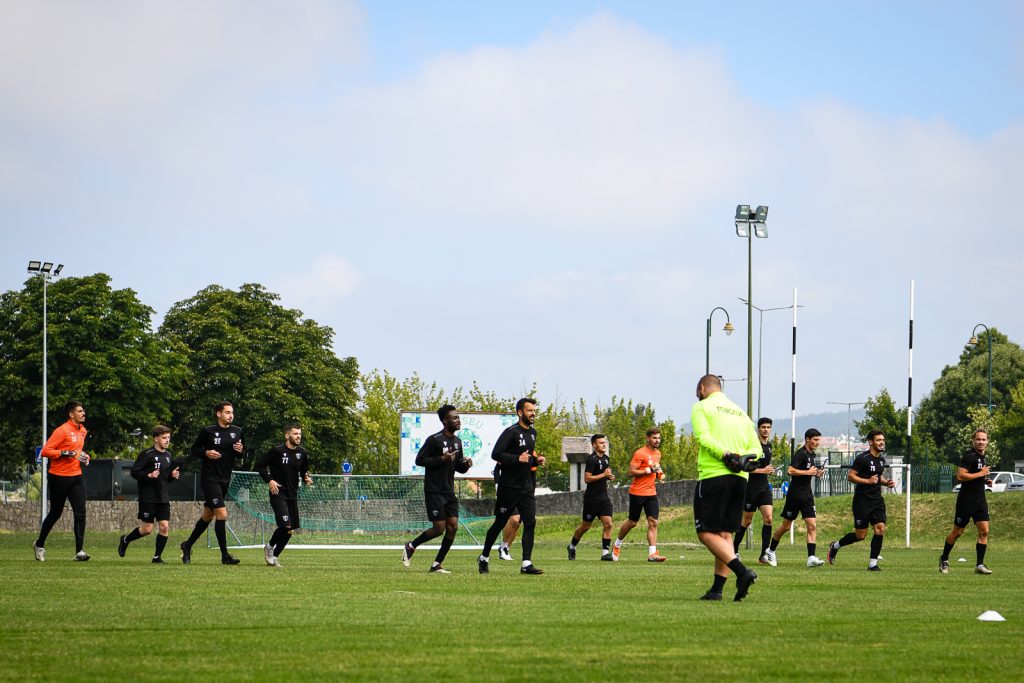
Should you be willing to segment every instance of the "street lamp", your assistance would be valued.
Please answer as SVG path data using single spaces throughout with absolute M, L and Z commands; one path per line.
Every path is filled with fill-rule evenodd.
M 731 324 L 728 312 L 723 307 L 715 307 L 708 316 L 706 328 L 706 367 L 705 374 L 710 374 L 710 342 L 712 330 L 712 319 L 715 312 L 721 310 L 727 316 L 727 321 L 723 329 L 728 336 L 734 331 L 734 326 Z
M 737 205 L 735 217 L 736 236 L 748 239 L 748 291 L 747 304 L 748 320 L 747 387 L 747 409 L 748 417 L 753 411 L 753 390 L 752 381 L 753 371 L 752 336 L 752 237 L 767 238 L 766 220 L 769 207 L 760 204 L 755 210 L 751 210 L 750 205 Z
M 762 381 L 762 364 L 763 342 L 763 313 L 766 312 L 782 310 L 790 310 L 794 307 L 792 305 L 784 307 L 761 308 L 753 305 L 753 308 L 759 311 L 759 343 L 758 366 L 758 393 L 757 414 L 759 417 L 764 415 L 761 411 Z M 738 297 L 742 303 L 748 304 L 748 300 Z M 796 307 L 803 307 L 803 304 Z
M 41 444 L 45 444 L 48 436 L 47 421 L 47 287 L 50 278 L 59 276 L 63 268 L 63 264 L 58 264 L 55 270 L 52 262 L 29 261 L 27 271 L 33 275 L 42 279 L 43 295 L 43 354 L 42 377 L 42 439 Z M 41 524 L 45 520 L 47 500 L 47 458 L 41 458 Z
M 991 335 L 989 329 L 986 325 L 980 323 L 975 326 L 971 337 L 968 341 L 968 345 L 976 346 L 980 343 L 976 335 L 979 327 L 984 328 L 987 340 L 988 366 L 988 400 L 987 405 L 989 414 L 991 414 L 993 405 L 992 400 L 992 350 Z
M 853 405 L 859 405 L 857 406 L 865 405 L 865 402 L 837 402 L 829 401 L 828 404 L 837 405 L 846 405 L 848 409 L 848 426 L 847 435 L 848 455 L 852 454 L 852 450 L 851 431 L 852 427 L 851 414 L 851 409 Z

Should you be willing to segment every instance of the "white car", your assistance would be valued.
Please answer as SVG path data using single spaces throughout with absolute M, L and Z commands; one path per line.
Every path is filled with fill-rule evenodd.
M 991 492 L 1004 492 L 1008 490 L 1024 490 L 1024 474 L 1015 472 L 991 472 L 989 478 L 993 484 L 986 484 L 986 491 Z M 958 492 L 962 483 L 957 483 L 951 491 Z M 1013 483 L 1012 488 L 1008 488 Z

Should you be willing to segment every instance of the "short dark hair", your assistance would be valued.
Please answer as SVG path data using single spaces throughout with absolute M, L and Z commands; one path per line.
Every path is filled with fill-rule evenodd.
M 286 424 L 284 430 L 286 433 L 294 429 L 302 430 L 301 424 L 297 421 L 293 421 Z
M 660 435 L 662 431 L 657 427 L 650 427 L 645 432 L 645 436 L 650 437 L 657 434 Z
M 760 417 L 757 422 L 757 428 L 765 424 L 769 425 L 773 425 L 773 421 L 769 418 L 765 417 Z
M 805 431 L 805 440 L 808 439 L 821 436 L 821 432 L 815 428 L 811 428 Z
M 233 407 L 233 404 L 229 401 L 221 401 L 215 404 L 214 409 L 215 414 L 222 412 L 225 407 Z
M 978 435 L 976 434 L 982 433 L 986 434 L 987 437 L 988 435 L 988 430 L 984 428 L 979 428 L 974 430 L 972 434 L 972 439 Z
M 879 430 L 870 430 L 867 435 L 867 441 L 872 441 L 875 437 L 880 435 L 883 436 L 885 435 L 883 431 Z
M 152 431 L 152 436 L 155 438 L 167 434 L 171 434 L 171 429 L 164 425 L 156 425 Z
M 592 445 L 596 443 L 599 439 L 606 438 L 606 435 L 599 433 L 597 433 L 592 435 L 590 440 Z
M 450 404 L 446 404 L 437 409 L 437 414 L 440 420 L 440 421 L 444 422 L 449 412 L 457 410 L 455 406 Z
M 525 397 L 520 399 L 516 402 L 515 409 L 517 413 L 524 409 L 525 405 L 528 404 L 536 405 L 537 403 L 536 399 L 529 397 Z
M 81 402 L 76 401 L 72 400 L 65 403 L 63 409 L 65 416 L 68 416 L 79 407 L 83 407 Z

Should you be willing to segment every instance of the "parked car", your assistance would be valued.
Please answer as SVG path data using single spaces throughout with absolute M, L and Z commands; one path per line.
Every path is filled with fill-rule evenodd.
M 991 472 L 989 478 L 993 484 L 986 484 L 986 491 L 991 492 L 1004 492 L 1010 490 L 1024 490 L 1024 474 L 1015 472 Z M 958 482 L 952 489 L 953 492 L 959 492 L 961 484 Z M 1018 484 L 1012 488 L 1008 488 L 1012 484 Z

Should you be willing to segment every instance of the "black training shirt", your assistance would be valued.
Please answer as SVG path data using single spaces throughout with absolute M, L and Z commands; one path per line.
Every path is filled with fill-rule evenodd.
M 427 437 L 417 454 L 415 465 L 425 468 L 424 483 L 424 494 L 454 494 L 454 472 L 464 473 L 469 470 L 469 462 L 464 458 L 461 439 L 457 435 L 447 436 L 443 430 Z M 453 454 L 453 459 L 445 462 L 442 457 L 449 453 Z
M 791 476 L 788 496 L 813 496 L 811 476 Z M 815 457 L 813 451 L 808 451 L 805 447 L 801 447 L 794 455 L 791 465 L 794 468 L 800 470 L 807 470 L 815 466 Z
M 279 486 L 279 492 L 276 497 L 286 500 L 297 500 L 300 476 L 307 475 L 309 467 L 307 451 L 301 447 L 290 449 L 284 443 L 269 450 L 256 464 L 256 468 L 264 482 L 276 481 Z
M 879 476 L 879 483 L 873 484 L 855 484 L 854 497 L 871 498 L 881 498 L 881 481 L 883 470 L 888 466 L 883 453 L 874 458 L 869 450 L 857 455 L 851 466 L 851 468 L 858 477 L 867 479 L 875 476 Z
M 201 463 L 201 480 L 228 484 L 237 458 L 241 459 L 243 453 L 237 453 L 233 448 L 234 444 L 244 439 L 242 429 L 236 426 L 221 427 L 215 424 L 201 430 L 190 450 L 190 455 L 195 458 L 199 458 Z M 205 455 L 206 450 L 217 450 L 222 457 L 216 460 L 212 460 Z
M 979 500 L 984 501 L 986 492 L 984 476 L 972 480 L 960 482 L 961 485 L 958 494 L 958 501 L 965 500 Z M 959 467 L 964 468 L 969 474 L 975 474 L 981 471 L 986 465 L 984 455 L 980 454 L 973 448 L 963 453 Z
M 749 489 L 759 489 L 768 487 L 768 475 L 751 473 L 749 476 L 747 487 Z M 771 442 L 761 444 L 763 455 L 758 461 L 757 468 L 763 468 L 771 464 L 772 458 Z
M 501 468 L 498 481 L 498 485 L 504 488 L 527 490 L 534 490 L 535 484 L 537 461 L 534 453 L 537 435 L 536 430 L 532 427 L 525 429 L 518 423 L 510 426 L 501 434 L 496 442 L 492 452 L 492 459 L 498 462 Z M 524 451 L 529 452 L 530 457 L 527 463 L 521 463 L 518 458 Z
M 172 471 L 177 468 L 172 464 L 172 454 L 168 451 L 159 451 L 155 448 L 150 448 L 138 456 L 130 471 L 131 476 L 138 481 L 138 499 L 140 503 L 168 503 L 167 483 L 172 479 Z M 148 475 L 155 471 L 160 471 L 160 476 L 152 478 Z
M 586 472 L 596 476 L 601 475 L 609 468 L 610 460 L 607 455 L 602 456 L 597 453 L 593 453 L 587 458 L 585 469 Z M 603 477 L 587 484 L 584 496 L 586 500 L 597 500 L 607 497 L 607 478 Z

